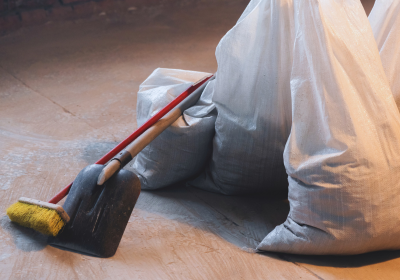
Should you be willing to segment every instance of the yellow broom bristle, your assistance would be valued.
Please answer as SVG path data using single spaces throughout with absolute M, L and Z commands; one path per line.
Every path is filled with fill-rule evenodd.
M 7 214 L 11 221 L 15 222 L 25 227 L 33 228 L 33 229 L 42 233 L 48 235 L 56 236 L 63 227 L 64 227 L 65 223 L 61 217 L 56 210 L 46 208 L 35 205 L 20 202 L 16 202 L 7 209 Z

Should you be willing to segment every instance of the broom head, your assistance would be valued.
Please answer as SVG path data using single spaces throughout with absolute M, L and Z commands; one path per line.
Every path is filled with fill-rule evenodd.
M 45 202 L 33 199 L 21 197 L 18 202 L 10 206 L 7 210 L 7 214 L 11 221 L 15 222 L 25 227 L 29 227 L 46 235 L 56 236 L 69 220 L 70 219 L 68 215 L 60 205 Z

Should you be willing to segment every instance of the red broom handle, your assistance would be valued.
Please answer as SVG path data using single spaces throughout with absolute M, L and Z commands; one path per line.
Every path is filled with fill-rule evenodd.
M 128 137 L 124 140 L 95 163 L 103 165 L 105 164 L 132 142 L 144 132 L 153 125 L 159 120 L 163 117 L 192 93 L 211 78 L 214 75 L 210 75 L 205 77 L 191 86 L 177 97 L 141 126 Z M 72 182 L 59 192 L 53 198 L 49 200 L 49 204 L 50 203 L 56 204 L 68 194 L 73 182 Z

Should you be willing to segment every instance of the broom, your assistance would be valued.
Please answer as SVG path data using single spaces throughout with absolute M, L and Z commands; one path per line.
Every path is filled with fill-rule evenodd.
M 73 183 L 73 181 L 63 189 L 48 202 L 22 197 L 15 203 L 9 207 L 6 211 L 11 221 L 15 222 L 25 227 L 28 227 L 47 235 L 57 236 L 60 231 L 70 219 L 68 215 L 61 206 L 56 204 L 67 195 Z M 120 143 L 99 160 L 95 163 L 98 164 L 104 165 L 152 126 L 197 89 L 214 76 L 212 75 L 205 77 L 192 85 L 151 118 L 128 137 Z M 102 181 L 99 185 L 104 184 L 104 179 Z

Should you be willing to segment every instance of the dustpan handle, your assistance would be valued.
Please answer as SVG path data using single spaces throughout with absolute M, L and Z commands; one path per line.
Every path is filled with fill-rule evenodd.
M 197 89 L 212 78 L 215 75 L 210 75 L 203 78 L 191 86 L 172 101 L 146 122 L 135 131 L 129 136 L 95 163 L 96 164 L 105 164 L 114 157 L 132 142 L 163 117 L 180 103 L 187 97 Z M 56 204 L 68 194 L 73 182 L 72 182 L 59 192 L 53 198 L 49 200 L 49 203 L 53 203 Z

